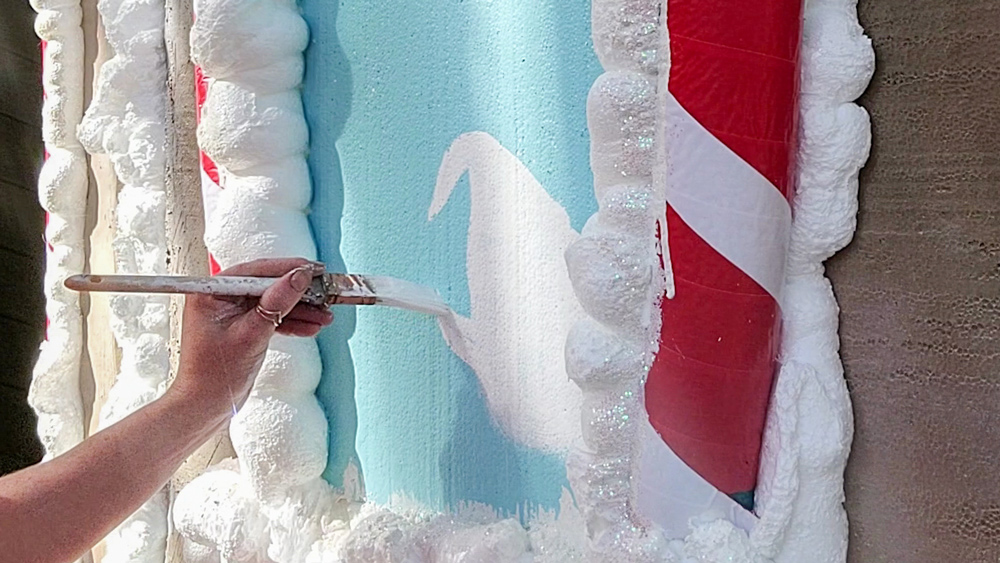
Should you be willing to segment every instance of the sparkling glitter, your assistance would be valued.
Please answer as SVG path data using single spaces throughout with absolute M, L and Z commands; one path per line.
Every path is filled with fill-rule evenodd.
M 575 291 L 586 311 L 603 326 L 599 329 L 591 325 L 572 332 L 567 343 L 567 371 L 584 392 L 583 425 L 585 443 L 591 453 L 573 455 L 567 465 L 577 499 L 588 523 L 591 560 L 596 562 L 649 563 L 671 561 L 664 539 L 654 530 L 648 530 L 633 519 L 631 506 L 634 436 L 638 422 L 644 420 L 643 390 L 659 335 L 659 315 L 654 312 L 657 294 L 662 294 L 657 241 L 657 219 L 663 215 L 662 195 L 655 197 L 651 180 L 656 156 L 656 111 L 662 1 L 650 0 L 595 0 L 591 6 L 595 51 L 608 72 L 598 78 L 587 105 L 592 144 L 591 159 L 600 211 L 584 231 L 584 236 L 565 253 Z M 616 346 L 614 353 L 589 356 L 591 350 L 602 350 Z M 619 338 L 629 345 L 615 345 Z

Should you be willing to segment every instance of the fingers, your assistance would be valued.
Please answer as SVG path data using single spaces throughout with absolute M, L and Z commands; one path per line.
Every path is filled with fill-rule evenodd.
M 323 325 L 313 323 L 291 320 L 285 320 L 276 330 L 276 332 L 287 336 L 304 337 L 314 337 L 323 329 Z
M 314 324 L 324 327 L 332 323 L 333 319 L 333 314 L 328 308 L 298 303 L 285 318 L 283 322 L 297 321 Z
M 265 291 L 259 301 L 260 307 L 266 311 L 279 312 L 282 318 L 286 316 L 293 310 L 309 287 L 318 269 L 314 264 L 306 263 L 286 273 Z
M 314 262 L 301 258 L 274 258 L 272 259 L 260 259 L 235 265 L 220 272 L 218 275 L 229 276 L 243 276 L 276 277 L 282 276 L 294 269 L 307 265 L 316 265 L 317 269 L 322 271 L 315 272 L 318 274 L 325 272 L 325 268 L 320 262 Z
M 301 258 L 280 258 L 278 259 L 263 259 L 237 265 L 221 272 L 220 275 L 279 277 L 277 281 L 266 290 L 257 303 L 261 310 L 257 310 L 256 305 L 245 313 L 241 322 L 249 332 L 267 338 L 275 332 L 295 336 L 314 336 L 324 327 L 329 325 L 333 319 L 333 315 L 328 309 L 300 303 L 300 299 L 311 284 L 315 276 L 326 272 L 323 263 L 309 261 Z
M 333 313 L 328 309 L 300 303 L 287 315 L 282 323 L 275 331 L 281 334 L 300 337 L 314 337 L 325 327 L 330 325 L 333 321 Z
M 298 303 L 284 318 L 280 325 L 274 329 L 276 333 L 289 336 L 304 337 L 314 337 L 324 328 L 333 323 L 334 315 L 330 310 L 324 307 L 318 307 L 302 303 Z

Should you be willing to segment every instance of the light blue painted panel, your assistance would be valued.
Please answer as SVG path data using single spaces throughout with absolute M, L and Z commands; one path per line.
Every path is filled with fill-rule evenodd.
M 323 260 L 336 269 L 397 276 L 436 287 L 457 311 L 468 315 L 469 297 L 466 276 L 466 242 L 470 202 L 467 181 L 463 180 L 442 213 L 428 223 L 427 212 L 442 156 L 459 134 L 484 130 L 515 154 L 568 213 L 577 231 L 595 210 L 584 104 L 590 86 L 601 71 L 590 41 L 590 2 L 550 0 L 306 0 L 301 4 L 312 33 L 303 95 L 312 138 L 310 159 L 315 191 L 311 220 Z M 337 485 L 348 461 L 359 457 L 370 499 L 385 503 L 393 493 L 403 493 L 434 508 L 445 508 L 466 501 L 485 502 L 507 513 L 555 507 L 566 481 L 563 459 L 512 442 L 492 423 L 476 375 L 447 348 L 433 319 L 405 312 L 369 308 L 357 311 L 338 309 L 336 325 L 320 337 L 325 372 L 318 394 L 329 414 L 331 435 L 330 463 L 325 477 Z

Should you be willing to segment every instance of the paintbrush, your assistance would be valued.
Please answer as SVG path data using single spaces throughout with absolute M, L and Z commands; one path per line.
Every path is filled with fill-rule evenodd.
M 396 278 L 352 274 L 327 273 L 316 275 L 300 302 L 318 306 L 331 305 L 380 305 L 404 309 L 437 316 L 450 314 L 450 309 L 434 289 Z M 92 275 L 74 275 L 64 281 L 67 288 L 77 291 L 86 292 L 197 294 L 238 297 L 258 297 L 279 278 L 268 277 L 228 276 L 199 277 L 123 275 Z

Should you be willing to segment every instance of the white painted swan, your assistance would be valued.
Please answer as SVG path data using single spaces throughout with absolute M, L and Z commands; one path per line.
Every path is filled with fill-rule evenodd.
M 564 346 L 569 329 L 585 315 L 575 297 L 563 256 L 567 247 L 579 238 L 562 206 L 552 199 L 524 164 L 488 133 L 474 132 L 458 136 L 443 157 L 427 219 L 431 220 L 443 209 L 460 178 L 468 171 L 471 194 L 471 208 L 468 234 L 467 267 L 472 317 L 455 316 L 441 322 L 442 333 L 456 354 L 472 367 L 480 381 L 492 416 L 506 435 L 527 446 L 551 452 L 567 450 L 581 434 L 580 408 L 581 390 L 565 375 Z

